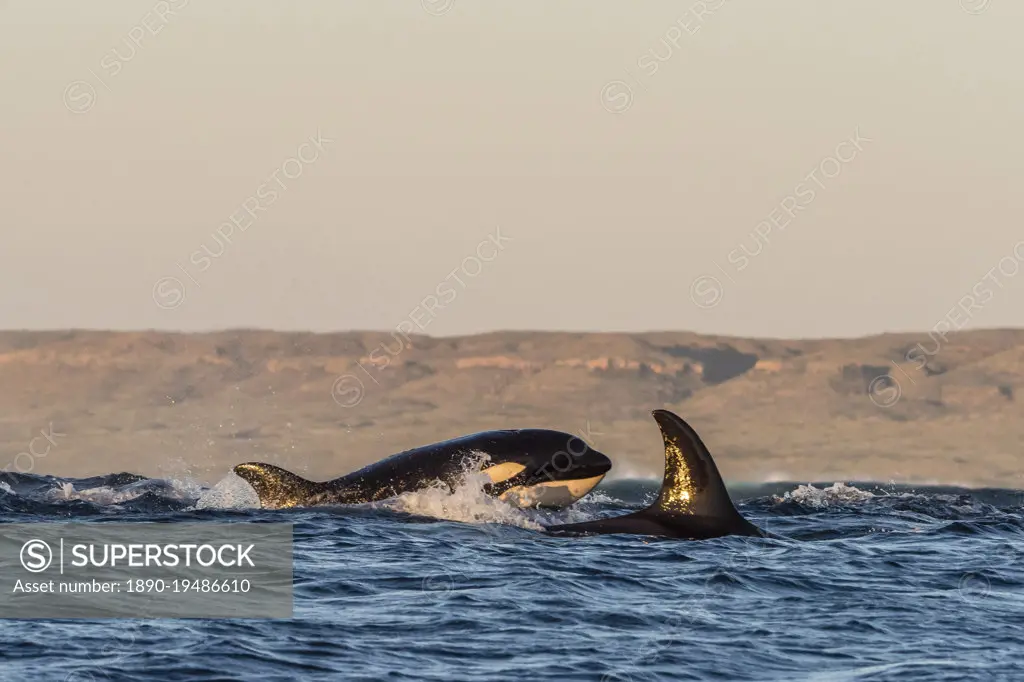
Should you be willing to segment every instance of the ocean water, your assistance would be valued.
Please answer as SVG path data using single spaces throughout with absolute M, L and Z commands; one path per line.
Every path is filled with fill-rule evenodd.
M 473 482 L 452 494 L 431 490 L 373 506 L 275 511 L 255 509 L 251 490 L 232 475 L 210 490 L 187 482 L 154 480 L 122 474 L 86 479 L 69 479 L 0 473 L 0 522 L 281 521 L 295 523 L 295 615 L 291 621 L 243 620 L 0 621 L 0 679 L 81 682 L 105 680 L 585 680 L 609 682 L 660 680 L 1024 680 L 1024 499 L 1019 491 L 897 487 L 868 484 L 776 484 L 731 490 L 742 513 L 782 539 L 725 538 L 696 542 L 629 536 L 549 537 L 537 530 L 541 522 L 570 521 L 628 512 L 646 506 L 658 488 L 655 481 L 622 481 L 605 485 L 572 509 L 554 513 L 516 510 L 483 495 Z

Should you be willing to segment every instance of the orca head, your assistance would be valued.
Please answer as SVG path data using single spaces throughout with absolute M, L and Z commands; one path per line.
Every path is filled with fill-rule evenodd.
M 514 431 L 503 431 L 488 453 L 491 459 L 482 469 L 489 478 L 488 492 L 519 507 L 561 508 L 570 505 L 592 491 L 612 467 L 611 459 L 591 447 L 579 437 L 556 431 L 537 429 L 522 429 Z

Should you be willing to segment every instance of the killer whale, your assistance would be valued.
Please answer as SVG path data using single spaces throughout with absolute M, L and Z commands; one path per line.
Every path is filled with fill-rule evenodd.
M 258 462 L 241 463 L 232 470 L 255 490 L 263 508 L 275 509 L 303 506 L 341 505 L 374 502 L 425 488 L 439 482 L 453 489 L 465 480 L 467 473 L 481 472 L 489 478 L 484 491 L 520 507 L 560 508 L 568 505 L 591 491 L 611 468 L 611 461 L 603 454 L 591 448 L 579 437 L 558 431 L 541 429 L 522 429 L 481 432 L 401 452 L 339 478 L 321 482 L 308 480 L 277 466 Z
M 652 414 L 662 433 L 665 452 L 665 469 L 659 496 L 651 506 L 641 511 L 622 516 L 579 523 L 547 526 L 546 532 L 558 534 L 636 534 L 698 540 L 730 535 L 769 537 L 767 533 L 743 518 L 733 504 L 709 451 L 693 428 L 680 417 L 666 410 L 655 410 Z

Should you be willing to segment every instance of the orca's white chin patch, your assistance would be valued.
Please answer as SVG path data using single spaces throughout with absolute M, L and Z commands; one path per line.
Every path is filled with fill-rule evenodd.
M 529 486 L 518 486 L 511 488 L 499 496 L 501 500 L 522 508 L 531 508 L 539 506 L 548 507 L 564 507 L 573 503 L 590 492 L 603 479 L 603 475 L 582 479 L 577 479 L 546 481 Z

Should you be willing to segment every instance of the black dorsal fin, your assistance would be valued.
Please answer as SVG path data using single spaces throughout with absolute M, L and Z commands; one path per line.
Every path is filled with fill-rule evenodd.
M 740 515 L 729 497 L 727 490 L 709 451 L 693 428 L 677 415 L 667 410 L 656 410 L 652 413 L 659 426 L 664 440 L 665 456 L 665 467 L 663 481 L 657 501 L 648 511 L 671 515 L 687 515 L 722 518 Z
M 548 531 L 576 533 L 629 533 L 695 539 L 703 539 L 729 535 L 764 536 L 764 532 L 744 519 L 733 504 L 710 453 L 693 428 L 678 416 L 666 410 L 656 410 L 652 413 L 662 432 L 665 452 L 665 470 L 659 496 L 649 508 L 628 515 L 586 522 L 546 527 Z

